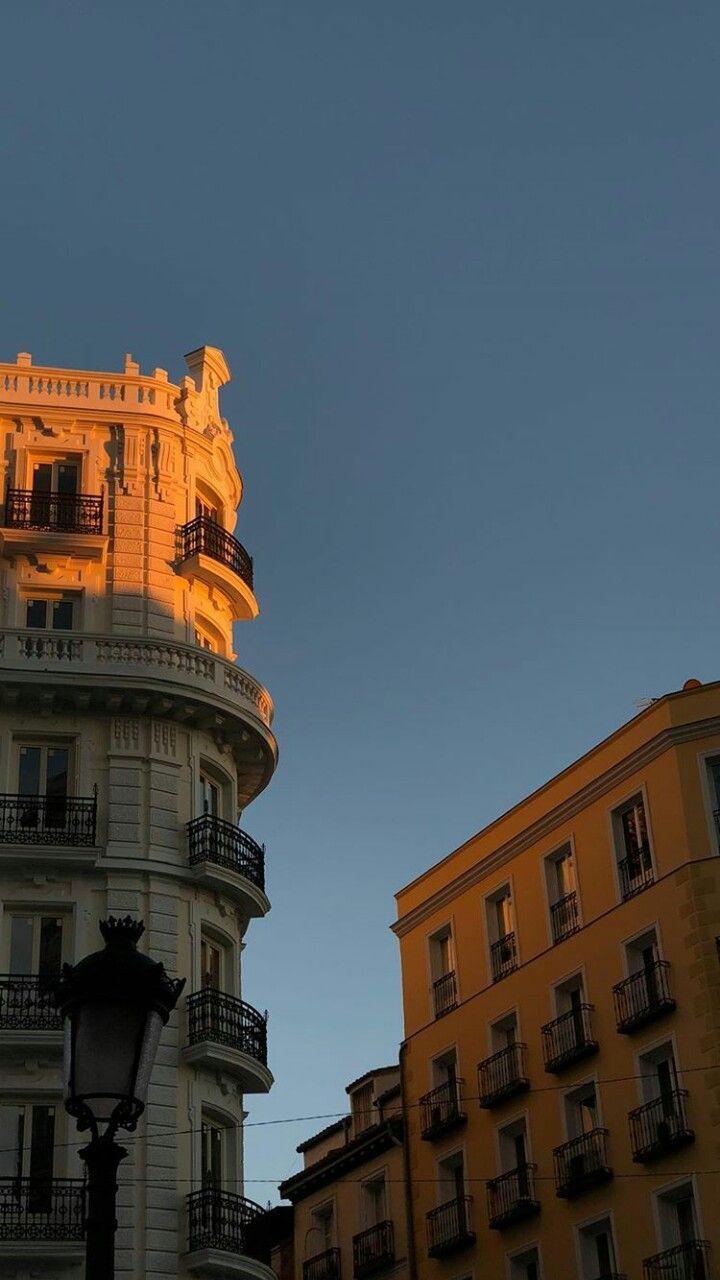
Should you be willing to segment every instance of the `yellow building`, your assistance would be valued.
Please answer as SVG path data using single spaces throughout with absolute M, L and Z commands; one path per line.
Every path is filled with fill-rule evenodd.
M 294 1205 L 293 1246 L 295 1280 L 362 1280 L 375 1275 L 403 1277 L 408 1275 L 408 1244 L 404 1154 L 399 1072 L 398 1065 L 372 1070 L 347 1086 L 351 1112 L 301 1144 L 297 1149 L 303 1157 L 304 1169 L 281 1184 L 280 1193 Z M 279 1263 L 273 1253 L 273 1265 L 281 1280 L 292 1280 L 291 1269 Z
M 664 696 L 399 893 L 395 932 L 400 938 L 406 1035 L 401 1055 L 417 1273 L 423 1280 L 572 1280 L 703 1280 L 720 1275 L 720 969 L 717 936 L 720 932 L 720 685 L 689 681 L 682 691 Z

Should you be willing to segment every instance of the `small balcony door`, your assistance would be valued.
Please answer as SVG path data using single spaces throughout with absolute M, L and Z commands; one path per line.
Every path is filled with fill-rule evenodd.
M 196 518 L 204 518 L 212 521 L 218 524 L 218 508 L 206 502 L 201 497 L 196 497 L 195 506 L 195 510 Z
M 41 525 L 52 525 L 61 528 L 74 522 L 75 516 L 72 502 L 63 502 L 62 498 L 72 499 L 79 492 L 79 463 L 62 461 L 36 463 L 33 468 L 31 508 L 31 517 L 34 523 Z M 54 495 L 59 495 L 59 501 L 54 501 Z
M 205 774 L 200 772 L 199 783 L 199 806 L 200 814 L 208 814 L 215 817 L 219 816 L 220 800 L 220 789 L 217 783 Z
M 66 801 L 68 794 L 70 762 L 70 748 L 66 746 L 44 744 L 20 745 L 18 763 L 18 793 L 23 796 L 46 799 L 44 819 L 46 827 L 64 827 L 66 819 Z M 38 806 L 29 804 L 21 816 L 21 824 L 26 828 L 38 826 Z
M 223 990 L 223 947 L 203 937 L 201 941 L 201 981 L 202 987 L 219 991 Z
M 28 1213 L 33 1214 L 49 1213 L 51 1206 L 55 1132 L 55 1106 L 38 1103 L 29 1104 L 8 1102 L 0 1104 L 0 1176 L 16 1180 L 13 1193 L 18 1201 L 24 1198 Z
M 52 982 L 60 973 L 63 937 L 63 919 L 51 915 L 29 914 L 12 914 L 10 918 L 10 940 L 9 973 L 17 976 L 38 975 L 41 980 Z
M 627 860 L 630 881 L 640 879 L 644 873 L 650 872 L 652 868 L 644 803 L 643 798 L 639 797 L 623 811 L 620 816 L 624 849 L 624 855 Z
M 223 1126 L 210 1120 L 203 1120 L 201 1128 L 201 1179 L 203 1188 L 221 1188 L 223 1184 L 227 1159 L 226 1141 L 226 1132 Z
M 364 1229 L 369 1229 L 378 1225 L 387 1219 L 387 1199 L 385 1177 L 373 1179 L 362 1185 L 362 1219 Z

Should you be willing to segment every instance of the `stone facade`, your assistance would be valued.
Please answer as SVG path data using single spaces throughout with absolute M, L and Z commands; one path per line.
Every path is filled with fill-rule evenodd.
M 263 849 L 237 827 L 238 816 L 271 779 L 277 759 L 270 694 L 235 662 L 232 623 L 257 616 L 251 561 L 233 533 L 243 486 L 217 396 L 230 374 L 220 350 L 204 347 L 186 357 L 189 375 L 173 386 L 161 368 L 146 377 L 128 355 L 122 375 L 35 367 L 27 354 L 0 368 L 0 479 L 5 502 L 0 533 L 0 832 L 0 1045 L 0 1275 L 81 1276 L 83 1255 L 79 1141 L 60 1101 L 61 1038 L 44 993 L 47 976 L 60 959 L 73 962 L 101 945 L 96 922 L 109 914 L 142 917 L 147 928 L 141 945 L 187 982 L 185 993 L 162 1038 L 146 1110 L 121 1168 L 116 1273 L 129 1280 L 197 1275 L 269 1277 L 249 1242 L 254 1206 L 243 1198 L 242 1131 L 247 1094 L 269 1089 L 264 1016 L 241 1001 L 241 956 L 249 920 L 266 914 Z

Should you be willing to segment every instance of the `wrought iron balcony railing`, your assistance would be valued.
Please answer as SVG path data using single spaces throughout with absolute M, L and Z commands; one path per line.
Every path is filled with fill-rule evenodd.
M 394 1234 L 393 1221 L 385 1220 L 353 1236 L 353 1268 L 355 1280 L 361 1280 L 388 1266 L 394 1265 L 395 1257 Z
M 613 994 L 618 1032 L 627 1034 L 653 1021 L 676 1008 L 676 1002 L 670 992 L 669 978 L 670 966 L 667 961 L 656 960 L 651 965 L 641 969 L 613 987 Z
M 90 534 L 101 534 L 103 530 L 103 497 L 80 494 L 40 493 L 35 491 L 10 488 L 7 492 L 5 510 L 5 527 L 50 532 L 68 532 Z
M 262 1015 L 252 1006 L 237 998 L 210 987 L 206 987 L 188 997 L 189 1046 L 207 1041 L 227 1046 L 243 1053 L 267 1066 L 267 1015 Z
M 62 796 L 40 796 L 5 793 L 0 795 L 0 843 L 36 845 L 57 845 L 79 847 L 93 847 L 96 841 L 97 797 L 85 798 Z
M 528 1090 L 530 1086 L 526 1064 L 527 1049 L 524 1043 L 514 1042 L 478 1064 L 478 1089 L 480 1106 L 489 1109 L 511 1097 Z
M 455 971 L 451 971 L 443 975 L 432 983 L 433 1005 L 435 1017 L 438 1018 L 448 1013 L 457 1006 L 457 988 Z
M 540 1209 L 540 1202 L 535 1198 L 534 1177 L 536 1168 L 535 1164 L 525 1163 L 489 1181 L 487 1185 L 488 1209 L 488 1222 L 492 1229 L 503 1229 L 538 1213 Z
M 493 982 L 499 981 L 507 976 L 517 968 L 518 964 L 516 937 L 514 931 L 505 935 L 492 944 L 490 948 L 491 966 Z
M 178 549 L 180 562 L 184 561 L 198 554 L 204 554 L 229 568 L 241 578 L 252 591 L 253 587 L 253 560 L 241 543 L 218 523 L 207 516 L 198 516 L 193 520 L 178 528 Z
M 421 1118 L 421 1137 L 426 1140 L 433 1139 L 458 1127 L 466 1122 L 467 1116 L 461 1105 L 461 1097 L 464 1084 L 463 1080 L 457 1078 L 445 1082 L 420 1098 Z
M 687 1090 L 675 1089 L 631 1111 L 628 1117 L 633 1161 L 641 1163 L 655 1159 L 692 1142 L 695 1136 L 694 1130 L 688 1124 L 686 1113 Z
M 240 1195 L 212 1186 L 208 1186 L 187 1195 L 188 1230 L 188 1251 L 211 1249 L 256 1258 L 261 1261 L 269 1261 L 256 1246 L 253 1237 L 253 1226 L 264 1213 L 262 1207 Z
M 53 991 L 56 974 L 46 976 L 40 975 L 0 975 L 0 1030 L 23 1030 L 34 1031 L 43 1030 L 62 1031 L 62 1019 L 54 1004 Z
M 704 1240 L 691 1240 L 647 1258 L 643 1262 L 643 1270 L 644 1280 L 710 1280 L 709 1254 L 710 1250 L 709 1242 Z
M 612 1176 L 612 1170 L 608 1163 L 606 1145 L 607 1129 L 598 1127 L 556 1147 L 553 1152 L 557 1197 L 569 1199 L 609 1180 Z
M 621 860 L 618 864 L 622 898 L 627 900 L 652 885 L 654 881 L 654 873 L 649 850 L 646 846 L 639 853 Z
M 64 1242 L 84 1239 L 85 1230 L 85 1183 L 82 1179 L 27 1178 L 0 1178 L 0 1241 L 28 1241 L 35 1240 Z
M 599 1045 L 592 1032 L 591 1017 L 595 1007 L 590 1004 L 581 1004 L 543 1026 L 542 1033 L 545 1064 L 546 1071 L 554 1073 L 577 1061 L 592 1055 L 598 1051 Z
M 474 1242 L 475 1234 L 471 1225 L 471 1214 L 472 1198 L 468 1196 L 460 1196 L 442 1204 L 429 1212 L 426 1216 L 428 1255 L 432 1257 L 440 1257 L 466 1247 Z
M 580 930 L 580 919 L 578 895 L 576 891 L 571 891 L 552 904 L 550 908 L 553 942 L 557 944 Z
M 341 1274 L 341 1250 L 337 1247 L 332 1247 L 308 1259 L 303 1262 L 303 1280 L 340 1280 Z
M 265 849 L 237 826 L 211 814 L 204 814 L 188 823 L 189 859 L 190 866 L 205 862 L 231 870 L 243 876 L 263 891 L 265 887 Z

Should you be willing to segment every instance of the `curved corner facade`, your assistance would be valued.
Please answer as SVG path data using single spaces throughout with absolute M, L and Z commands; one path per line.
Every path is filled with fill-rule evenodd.
M 186 357 L 189 374 L 174 386 L 161 368 L 145 377 L 129 356 L 121 374 L 34 367 L 28 354 L 0 367 L 1 507 L 0 524 L 0 1274 L 82 1275 L 84 1193 L 76 1130 L 63 1111 L 60 1080 L 61 1032 L 47 989 L 61 961 L 74 962 L 100 945 L 96 922 L 108 914 L 137 916 L 147 924 L 143 945 L 173 973 L 187 977 L 186 995 L 164 1032 L 146 1111 L 120 1172 L 117 1272 L 128 1279 L 201 1276 L 271 1276 L 253 1239 L 258 1207 L 243 1196 L 242 1128 L 247 1098 L 270 1088 L 266 1014 L 243 1001 L 240 960 L 249 921 L 266 914 L 265 849 L 239 822 L 240 814 L 272 778 L 277 759 L 271 695 L 235 662 L 232 626 L 258 615 L 252 559 L 233 532 L 243 488 L 217 394 L 230 375 L 220 350 L 204 347 Z

